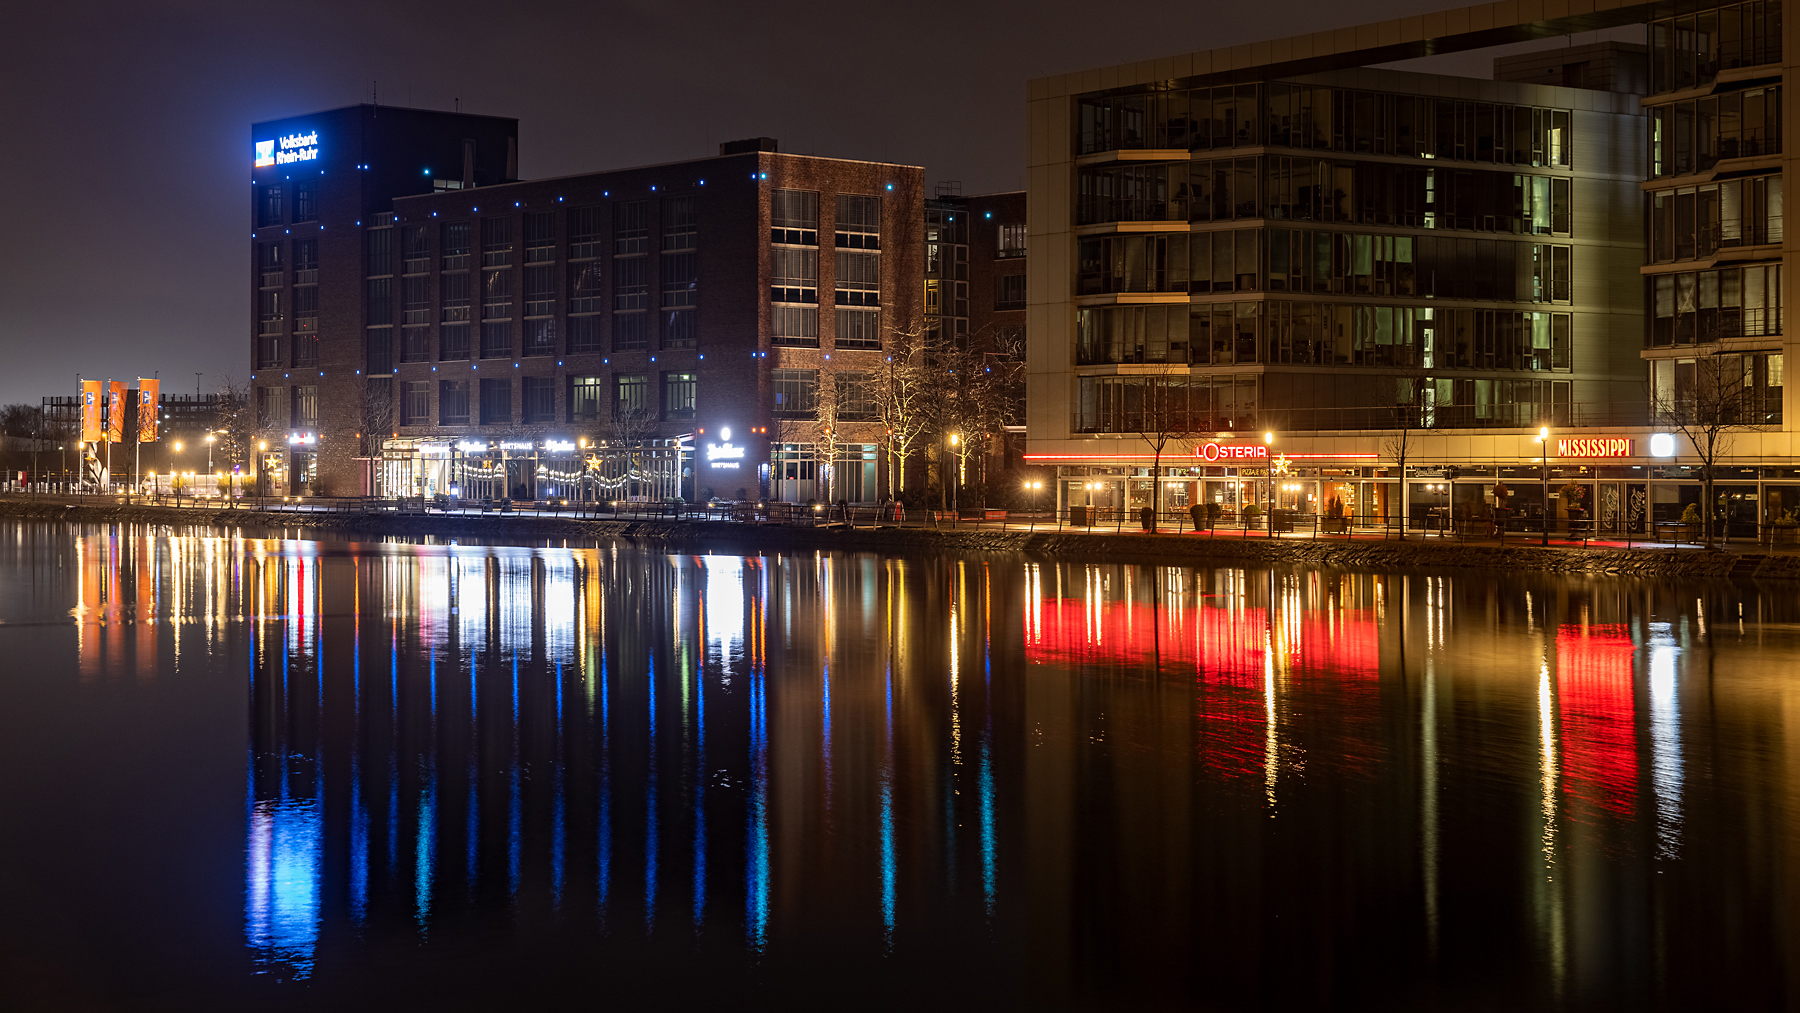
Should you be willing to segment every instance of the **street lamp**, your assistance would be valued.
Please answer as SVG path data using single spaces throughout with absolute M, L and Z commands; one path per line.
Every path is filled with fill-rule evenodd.
M 1541 546 L 1547 546 L 1549 521 L 1547 456 L 1548 443 L 1550 432 L 1548 425 L 1540 428 L 1537 439 L 1540 445 L 1541 501 Z
M 961 455 L 958 449 L 960 442 L 960 435 L 952 432 L 949 436 L 949 444 L 957 460 L 957 480 L 952 489 L 952 510 L 959 513 L 959 497 L 961 478 Z

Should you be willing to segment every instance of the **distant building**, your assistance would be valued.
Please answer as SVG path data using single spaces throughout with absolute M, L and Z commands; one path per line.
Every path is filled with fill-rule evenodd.
M 761 497 L 874 501 L 881 495 L 880 434 L 867 388 L 887 334 L 918 319 L 922 170 L 914 167 L 779 153 L 770 138 L 727 143 L 717 158 L 518 182 L 514 122 L 360 107 L 256 127 L 256 135 L 328 145 L 336 130 L 390 131 L 414 123 L 384 157 L 407 166 L 342 209 L 355 244 L 332 247 L 337 263 L 271 226 L 257 233 L 258 285 L 257 405 L 268 435 L 270 491 L 531 498 Z M 296 323 L 290 331 L 267 297 L 288 291 L 290 261 Z M 348 154 L 351 186 L 366 168 L 372 155 Z M 337 288 L 301 296 L 322 272 L 338 279 Z M 506 151 L 505 171 L 479 157 L 489 149 Z M 289 202 L 268 215 L 293 217 L 299 206 Z M 832 411 L 830 426 L 821 423 L 821 392 Z M 479 128 L 486 138 L 446 144 Z M 434 162 L 440 148 L 464 157 Z

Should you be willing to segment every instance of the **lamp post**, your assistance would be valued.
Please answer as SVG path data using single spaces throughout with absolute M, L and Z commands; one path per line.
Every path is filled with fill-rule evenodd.
M 1268 477 L 1267 481 L 1269 492 L 1269 507 L 1267 511 L 1266 526 L 1266 537 L 1273 537 L 1274 531 L 1274 518 L 1276 495 L 1272 464 L 1265 468 L 1265 473 Z M 1266 431 L 1264 435 L 1265 446 L 1272 447 L 1274 436 L 1272 431 Z
M 1023 483 L 1023 488 L 1027 502 L 1031 506 L 1033 515 L 1031 526 L 1035 528 L 1035 514 L 1038 495 L 1042 488 L 1043 482 L 1036 480 L 1028 480 Z
M 1537 439 L 1540 445 L 1541 503 L 1541 546 L 1547 546 L 1550 515 L 1548 501 L 1547 449 L 1550 432 L 1549 427 L 1545 426 L 1540 428 Z
M 960 517 L 959 506 L 959 497 L 961 477 L 961 456 L 959 448 L 960 442 L 960 435 L 952 432 L 949 436 L 949 443 L 952 449 L 952 454 L 956 457 L 957 463 L 956 483 L 952 488 L 952 511 Z

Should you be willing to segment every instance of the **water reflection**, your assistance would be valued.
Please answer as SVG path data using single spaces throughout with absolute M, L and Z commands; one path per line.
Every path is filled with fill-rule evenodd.
M 1433 1007 L 1495 997 L 1513 1006 L 1687 1000 L 1719 989 L 1749 1004 L 1781 994 L 1796 942 L 1781 915 L 1795 831 L 1795 605 L 1780 591 L 1471 575 L 1384 575 L 856 556 L 669 556 L 608 547 L 340 545 L 106 530 L 21 529 L 0 561 L 34 566 L 27 538 L 68 538 L 68 584 L 47 583 L 75 621 L 71 669 L 83 685 L 156 687 L 233 659 L 250 711 L 242 831 L 242 938 L 257 971 L 272 981 L 349 982 L 402 940 L 454 980 L 459 949 L 501 930 L 546 955 L 600 952 L 623 980 L 678 971 L 767 988 L 821 974 L 888 981 L 897 997 L 955 984 L 972 994 L 1081 1005 L 1096 996 L 1254 1004 L 1294 1001 Z

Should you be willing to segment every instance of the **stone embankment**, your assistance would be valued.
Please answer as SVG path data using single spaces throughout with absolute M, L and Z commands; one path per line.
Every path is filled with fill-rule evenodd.
M 827 550 L 895 554 L 995 552 L 1091 561 L 1189 565 L 1297 565 L 1373 571 L 1477 569 L 1678 579 L 1800 580 L 1800 555 L 1662 547 L 1624 548 L 1540 546 L 1525 544 L 1463 543 L 1452 540 L 1399 541 L 1370 538 L 1218 536 L 976 528 L 803 526 L 672 519 L 595 519 L 564 517 L 317 512 L 265 512 L 0 499 L 0 517 L 92 523 L 126 523 L 239 530 L 253 535 L 276 529 L 315 528 L 322 534 L 457 538 L 533 543 L 545 540 L 624 541 L 673 551 L 780 552 Z

